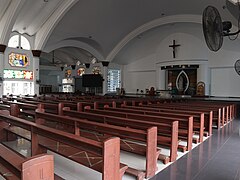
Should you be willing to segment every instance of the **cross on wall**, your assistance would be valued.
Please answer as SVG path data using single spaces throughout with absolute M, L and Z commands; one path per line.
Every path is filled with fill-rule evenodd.
M 180 45 L 181 44 L 176 44 L 176 42 L 177 41 L 173 40 L 173 44 L 168 46 L 172 48 L 173 48 L 173 58 L 176 58 L 176 47 L 179 47 Z

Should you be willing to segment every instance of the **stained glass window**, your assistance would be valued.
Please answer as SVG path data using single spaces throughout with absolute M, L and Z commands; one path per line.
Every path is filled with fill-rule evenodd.
M 81 75 L 85 74 L 85 68 L 79 68 L 77 71 L 77 75 L 79 76 L 83 76 Z
M 13 52 L 9 54 L 9 64 L 14 67 L 25 67 L 29 65 L 29 61 L 27 56 L 26 54 L 14 53 Z
M 21 79 L 32 80 L 33 78 L 33 73 L 32 71 L 16 70 L 4 70 L 4 78 L 9 79 Z
M 92 73 L 95 74 L 101 74 L 101 70 L 100 66 L 95 66 L 94 68 L 93 66 Z
M 65 71 L 65 76 L 66 78 L 70 78 L 72 71 L 70 69 Z

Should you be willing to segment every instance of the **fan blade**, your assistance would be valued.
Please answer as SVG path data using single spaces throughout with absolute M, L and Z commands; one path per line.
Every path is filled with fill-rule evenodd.
M 206 43 L 209 49 L 216 52 L 217 51 L 222 47 L 223 41 L 223 27 L 221 17 L 218 11 L 215 7 L 211 6 L 209 6 L 204 10 L 203 14 L 202 21 L 204 36 Z

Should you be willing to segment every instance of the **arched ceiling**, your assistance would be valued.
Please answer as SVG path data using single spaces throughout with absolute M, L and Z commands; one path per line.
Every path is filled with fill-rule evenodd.
M 51 62 L 51 51 L 60 52 L 61 63 L 71 64 L 76 63 L 76 59 L 86 63 L 94 56 L 100 60 L 110 60 L 106 58 L 114 51 L 119 52 L 122 49 L 116 50 L 116 47 L 122 47 L 118 44 L 132 32 L 138 28 L 154 20 L 176 15 L 201 15 L 205 7 L 209 5 L 212 5 L 218 8 L 223 20 L 232 20 L 236 25 L 236 12 L 238 12 L 238 8 L 227 0 L 162 0 L 75 0 L 76 2 L 58 22 L 44 46 L 43 51 L 50 53 L 49 55 L 42 55 L 45 57 L 50 57 L 49 61 Z M 20 0 L 25 2 L 17 17 L 12 30 L 32 36 L 36 35 L 36 33 L 53 14 L 64 0 Z M 10 2 L 15 0 L 0 0 L 0 21 L 4 14 L 3 12 L 8 8 Z M 66 47 L 63 42 L 70 42 L 75 41 L 72 45 L 68 43 Z M 118 60 L 117 62 L 121 64 L 121 60 L 118 55 Z M 125 59 L 123 64 L 127 63 Z M 125 52 L 121 51 L 121 55 Z M 137 37 L 139 33 L 134 36 Z M 55 46 L 60 44 L 61 46 Z

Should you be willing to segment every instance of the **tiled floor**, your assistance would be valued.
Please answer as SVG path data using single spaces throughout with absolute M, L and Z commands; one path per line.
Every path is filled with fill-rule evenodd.
M 204 142 L 187 154 L 179 159 L 178 161 L 172 164 L 168 167 L 159 173 L 154 177 L 150 180 L 240 180 L 240 120 L 235 120 L 219 130 L 214 129 L 213 135 Z
M 214 128 L 214 134 L 203 143 L 196 147 L 183 157 L 183 153 L 178 152 L 178 157 L 181 157 L 176 162 L 170 165 L 150 180 L 221 180 L 240 180 L 240 121 L 234 120 L 233 122 L 224 127 L 219 131 Z M 101 174 L 88 168 L 78 165 L 78 164 L 59 156 L 55 154 L 55 173 L 67 180 L 91 180 L 89 179 L 100 180 L 101 178 Z M 140 169 L 144 169 L 145 159 L 142 157 L 137 157 L 131 156 L 126 153 L 121 153 L 121 161 L 126 162 L 130 165 L 138 167 Z M 21 140 L 8 144 L 19 151 L 25 155 L 27 155 L 27 150 L 29 146 L 24 141 Z M 125 175 L 123 180 L 132 180 L 136 178 Z M 161 169 L 162 167 L 162 163 L 158 163 L 158 168 Z

